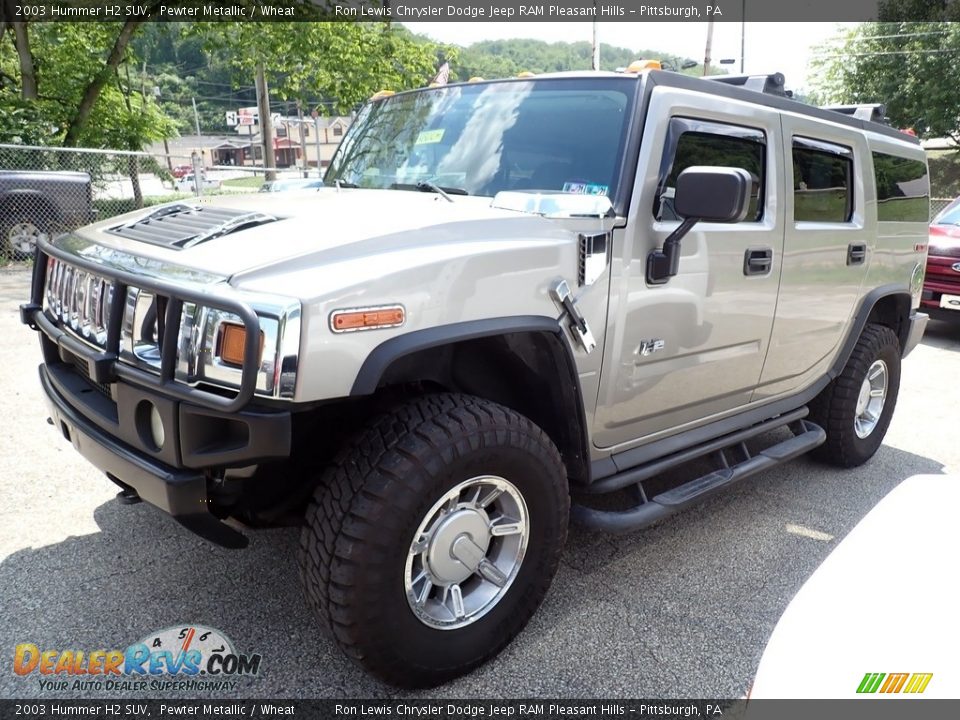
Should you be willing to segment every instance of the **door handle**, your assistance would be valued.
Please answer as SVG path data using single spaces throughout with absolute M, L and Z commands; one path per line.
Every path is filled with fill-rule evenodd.
M 848 248 L 846 263 L 848 266 L 855 265 L 862 265 L 865 261 L 867 253 L 867 247 L 865 243 L 849 243 Z
M 773 254 L 772 248 L 748 248 L 745 253 L 743 271 L 745 275 L 764 275 L 770 272 L 772 266 Z

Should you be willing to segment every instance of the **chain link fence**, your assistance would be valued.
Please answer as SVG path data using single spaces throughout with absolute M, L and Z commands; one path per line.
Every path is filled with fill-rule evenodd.
M 97 220 L 102 220 L 131 211 L 201 194 L 257 191 L 256 182 L 244 182 L 257 174 L 262 178 L 264 168 L 202 168 L 196 157 L 141 152 L 26 146 L 0 144 L 0 263 L 30 260 L 38 237 L 51 237 Z
M 953 201 L 953 198 L 944 199 L 938 198 L 930 199 L 930 216 L 931 220 L 937 215 Z

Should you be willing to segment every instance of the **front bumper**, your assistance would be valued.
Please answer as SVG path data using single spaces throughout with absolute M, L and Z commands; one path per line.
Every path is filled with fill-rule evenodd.
M 906 357 L 919 343 L 922 338 L 929 320 L 929 315 L 922 312 L 915 312 L 910 315 L 907 337 L 906 341 L 902 350 L 902 357 Z
M 211 514 L 208 484 L 213 481 L 203 469 L 171 465 L 125 443 L 101 426 L 100 418 L 72 396 L 78 387 L 85 396 L 99 396 L 95 389 L 83 388 L 85 381 L 63 364 L 39 366 L 40 379 L 52 423 L 84 458 L 123 487 L 132 488 L 140 498 L 170 515 L 190 530 L 222 546 L 235 548 L 244 547 L 248 542 L 243 535 Z M 261 454 L 268 454 L 278 457 L 289 455 L 290 414 L 271 414 L 271 419 L 263 426 L 254 421 L 253 435 Z M 231 451 L 220 449 L 218 456 L 229 455 Z M 267 446 L 268 438 L 273 438 L 273 445 Z
M 121 302 L 114 309 L 106 348 L 101 350 L 86 344 L 59 326 L 43 310 L 43 297 L 45 258 L 37 257 L 31 302 L 21 306 L 21 320 L 39 333 L 44 363 L 39 370 L 52 422 L 85 458 L 124 488 L 131 488 L 143 499 L 173 516 L 183 525 L 214 542 L 230 547 L 244 547 L 246 538 L 210 513 L 224 497 L 222 478 L 226 469 L 256 465 L 264 461 L 290 457 L 292 424 L 290 411 L 263 409 L 249 404 L 254 388 L 254 373 L 244 372 L 244 379 L 234 398 L 176 383 L 171 367 L 176 355 L 176 346 L 164 341 L 164 360 L 159 375 L 152 375 L 119 361 Z M 195 292 L 157 281 L 152 285 L 167 292 L 174 306 Z M 257 318 L 248 308 L 236 307 L 246 324 L 259 335 Z M 114 279 L 121 291 L 127 278 L 118 273 Z M 158 422 L 162 428 L 159 442 L 154 431 Z

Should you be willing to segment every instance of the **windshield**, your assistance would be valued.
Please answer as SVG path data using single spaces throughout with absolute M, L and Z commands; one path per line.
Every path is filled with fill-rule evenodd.
M 504 190 L 542 190 L 615 196 L 632 98 L 638 84 L 626 78 L 567 78 L 457 85 L 403 94 L 367 104 L 361 111 L 331 162 L 325 178 L 327 185 L 384 189 L 428 189 L 430 184 L 451 193 L 490 196 Z

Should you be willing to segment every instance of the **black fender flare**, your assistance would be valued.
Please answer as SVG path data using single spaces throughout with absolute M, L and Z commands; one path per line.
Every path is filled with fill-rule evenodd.
M 581 469 L 570 474 L 581 481 L 585 480 L 589 470 L 589 442 L 583 394 L 572 349 L 565 338 L 559 321 L 551 316 L 523 316 L 503 317 L 461 322 L 413 331 L 387 339 L 370 353 L 359 370 L 350 393 L 350 397 L 369 396 L 376 392 L 383 377 L 394 362 L 413 353 L 470 340 L 515 334 L 534 333 L 556 337 L 556 342 L 549 343 L 553 354 L 553 361 L 559 368 L 562 375 L 557 381 L 563 407 L 573 414 L 568 420 L 577 446 L 571 454 L 578 456 L 576 461 L 560 448 L 565 457 Z
M 911 297 L 909 287 L 903 284 L 888 284 L 874 288 L 864 295 L 857 310 L 854 314 L 850 329 L 828 373 L 829 379 L 833 379 L 841 373 L 846 365 L 853 351 L 877 304 L 885 298 L 895 296 L 899 298 L 901 303 L 905 303 L 906 315 L 902 320 L 907 321 L 909 317 L 911 305 Z M 898 337 L 902 350 L 905 346 L 909 330 L 909 322 L 902 322 L 898 330 Z

